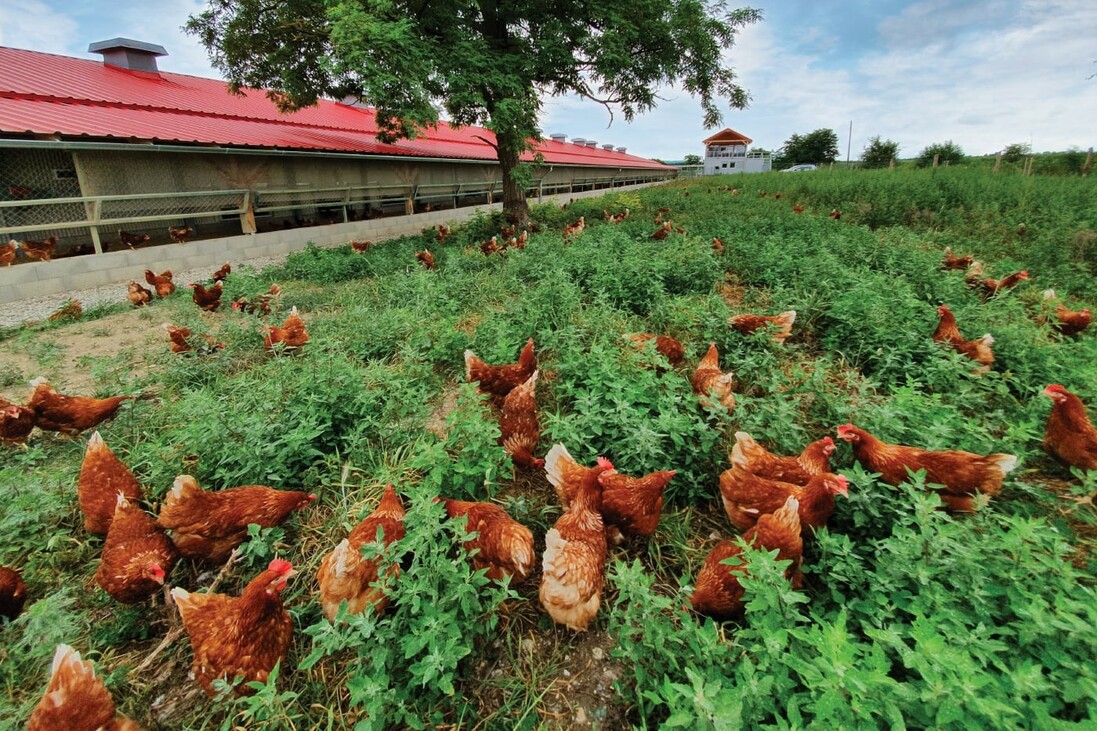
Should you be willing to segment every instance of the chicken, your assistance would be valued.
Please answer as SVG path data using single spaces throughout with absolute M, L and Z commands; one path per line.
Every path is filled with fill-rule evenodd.
M 567 226 L 564 230 L 563 237 L 565 242 L 573 240 L 579 236 L 584 232 L 586 226 L 585 221 L 585 216 L 581 216 L 575 223 Z
M 158 297 L 164 298 L 175 292 L 175 286 L 172 280 L 174 275 L 170 270 L 166 270 L 160 274 L 155 274 L 153 271 L 146 269 L 144 275 L 146 282 L 154 288 Z
M 35 424 L 35 413 L 33 409 L 26 406 L 20 406 L 0 397 L 0 441 L 15 444 L 25 444 Z
M 672 222 L 670 220 L 666 220 L 661 227 L 657 229 L 651 234 L 650 238 L 660 241 L 665 240 L 672 230 L 673 226 Z
M 799 456 L 780 456 L 772 454 L 745 432 L 739 431 L 735 433 L 736 443 L 728 457 L 731 463 L 759 477 L 799 485 L 806 485 L 813 476 L 830 471 L 829 459 L 836 449 L 834 441 L 828 436 L 813 442 L 806 446 Z
M 725 251 L 725 245 L 723 241 L 719 238 L 714 237 L 712 240 L 712 248 L 716 254 L 723 254 Z
M 849 423 L 838 427 L 838 437 L 852 445 L 855 457 L 868 470 L 881 474 L 882 479 L 889 484 L 897 485 L 908 480 L 908 472 L 926 471 L 925 482 L 942 485 L 946 488 L 938 494 L 949 511 L 969 512 L 974 508 L 976 494 L 992 496 L 1000 492 L 1005 475 L 1017 466 L 1017 456 L 999 453 L 984 456 L 962 451 L 933 451 L 907 446 L 888 444 Z
M 363 254 L 368 252 L 372 244 L 372 241 L 351 241 L 350 245 L 352 252 Z
M 192 332 L 188 328 L 175 326 L 164 322 L 161 326 L 167 333 L 171 352 L 177 354 L 191 351 L 194 347 L 191 341 Z M 200 334 L 205 341 L 197 346 L 199 352 L 205 354 L 224 349 L 225 344 L 216 340 L 208 334 Z
M 798 203 L 793 206 L 793 211 L 797 214 L 802 214 L 806 208 L 801 204 Z
M 193 676 L 210 697 L 216 696 L 212 681 L 221 679 L 232 682 L 239 677 L 243 678 L 235 688 L 236 695 L 248 695 L 255 691 L 246 686 L 251 682 L 265 682 L 274 666 L 286 657 L 293 630 L 292 618 L 282 605 L 281 592 L 295 573 L 289 561 L 275 557 L 266 569 L 248 584 L 239 598 L 220 594 L 196 594 L 174 587 L 171 594 L 177 605 L 194 653 Z
M 540 437 L 540 429 L 535 390 L 539 371 L 534 371 L 528 379 L 511 390 L 504 399 L 500 418 L 501 444 L 517 466 L 533 469 L 540 469 L 544 464 L 544 460 L 535 458 L 534 454 Z
M 937 308 L 939 319 L 939 324 L 932 337 L 934 341 L 943 343 L 981 365 L 975 372 L 980 373 L 988 372 L 994 361 L 992 346 L 995 339 L 989 334 L 985 334 L 979 339 L 970 341 L 964 340 L 958 328 L 954 315 L 948 306 L 942 305 Z
M 1025 269 L 998 280 L 991 278 L 982 279 L 980 283 L 985 298 L 988 298 L 1001 292 L 1010 290 L 1029 278 L 1029 274 Z
M 51 321 L 74 320 L 79 319 L 83 314 L 83 310 L 79 301 L 75 299 L 69 299 L 66 303 L 49 315 L 48 320 Z
M 0 565 L 0 617 L 12 621 L 20 615 L 27 599 L 27 587 L 19 571 Z
M 832 211 L 828 214 L 830 218 L 836 220 L 840 220 L 842 216 L 842 212 L 837 209 L 832 209 Z
M 696 611 L 719 620 L 734 618 L 742 610 L 744 591 L 739 579 L 746 575 L 746 565 L 729 565 L 724 562 L 742 554 L 743 550 L 737 541 L 729 539 L 719 542 L 708 555 L 696 579 L 694 591 L 689 600 Z M 741 537 L 745 543 L 759 549 L 778 551 L 777 560 L 792 562 L 784 573 L 795 588 L 802 584 L 800 569 L 803 547 L 798 500 L 790 495 L 777 511 L 760 516 L 756 524 Z
M 51 668 L 51 676 L 44 695 L 33 711 L 26 727 L 26 731 L 141 731 L 135 722 L 123 715 L 117 713 L 110 693 L 102 681 L 95 674 L 92 664 L 81 659 L 81 655 L 68 645 L 60 644 L 56 649 Z
M 174 481 L 172 489 L 167 493 L 157 521 L 159 526 L 172 531 L 172 539 L 179 553 L 185 557 L 219 563 L 226 561 L 232 550 L 241 544 L 247 536 L 248 525 L 254 523 L 266 529 L 282 523 L 294 511 L 305 507 L 316 499 L 316 495 L 298 491 L 286 491 L 255 485 L 232 488 L 214 492 L 203 490 L 191 475 L 179 475 Z
M 89 438 L 79 475 L 77 489 L 79 505 L 84 516 L 84 530 L 96 535 L 107 535 L 115 514 L 119 495 L 135 503 L 142 498 L 142 489 L 134 475 L 106 444 L 98 431 Z
M 117 495 L 116 508 L 102 551 L 101 560 L 95 576 L 96 583 L 116 601 L 127 604 L 136 604 L 150 597 L 161 587 L 177 561 L 177 554 L 171 541 L 154 520 L 139 507 L 130 503 L 122 493 Z
M 186 243 L 187 239 L 193 232 L 193 228 L 188 226 L 186 227 L 173 227 L 169 226 L 168 229 L 169 238 L 172 242 L 180 244 Z
M 629 340 L 638 348 L 642 348 L 646 343 L 655 340 L 655 351 L 666 357 L 671 366 L 677 367 L 683 364 L 685 360 L 685 350 L 679 341 L 669 336 L 646 333 L 628 335 Z
M 232 270 L 231 264 L 226 262 L 210 276 L 214 282 L 223 282 L 231 272 Z
M 74 435 L 93 427 L 114 416 L 123 401 L 133 398 L 129 396 L 117 396 L 99 399 L 90 397 L 62 395 L 56 392 L 43 376 L 31 381 L 32 392 L 27 404 L 35 413 L 35 423 L 40 429 Z
M 565 625 L 575 631 L 585 631 L 599 609 L 607 556 L 607 546 L 605 528 L 600 511 L 601 480 L 613 472 L 613 465 L 601 456 L 596 467 L 586 472 L 568 509 L 545 535 L 546 544 L 542 565 L 543 570 L 539 593 L 540 602 L 554 622 Z
M 18 244 L 15 240 L 10 240 L 7 244 L 0 246 L 0 265 L 6 266 L 10 267 L 17 256 Z
M 131 281 L 128 286 L 127 299 L 135 306 L 139 307 L 148 303 L 152 298 L 152 292 L 145 288 L 135 281 Z
M 741 314 L 729 318 L 729 323 L 733 329 L 745 335 L 749 335 L 768 325 L 774 326 L 771 336 L 775 342 L 782 343 L 789 337 L 797 315 L 796 310 L 790 310 L 773 316 L 750 314 Z
M 24 240 L 18 244 L 19 246 L 29 258 L 36 259 L 45 262 L 51 261 L 55 253 L 58 240 L 57 236 L 52 236 L 47 239 L 39 241 L 31 240 Z
M 250 298 L 243 296 L 239 297 L 231 303 L 231 307 L 234 311 L 238 311 L 253 314 L 269 315 L 272 311 L 272 306 L 279 298 L 281 294 L 281 287 L 277 284 L 272 284 L 266 293 Z
M 149 241 L 151 237 L 147 234 L 132 234 L 120 229 L 118 232 L 119 242 L 127 246 L 132 249 L 137 245 Z
M 263 330 L 264 336 L 264 345 L 267 350 L 272 350 L 275 345 L 281 344 L 284 349 L 297 349 L 302 347 L 310 340 L 298 311 L 295 305 L 281 327 L 264 326 Z
M 719 356 L 715 343 L 710 343 L 710 347 L 706 354 L 699 363 L 691 379 L 693 391 L 699 398 L 701 404 L 707 408 L 713 408 L 713 398 L 730 411 L 734 409 L 735 403 L 735 397 L 733 391 L 736 385 L 734 375 L 730 373 L 724 374 L 719 367 Z
M 588 468 L 581 465 L 573 458 L 562 443 L 556 443 L 546 455 L 544 467 L 548 481 L 553 485 L 561 504 L 565 511 L 569 509 L 586 477 L 597 468 Z
M 436 269 L 436 264 L 432 252 L 425 250 L 421 252 L 416 252 L 415 256 L 419 261 L 423 267 L 429 270 L 432 270 Z
M 966 270 L 973 264 L 973 256 L 954 256 L 950 247 L 946 247 L 942 264 L 942 269 L 947 270 Z
M 529 230 L 524 230 L 513 240 L 513 243 L 508 242 L 508 244 L 520 250 L 524 250 L 529 237 Z
M 207 289 L 203 284 L 195 282 L 188 285 L 192 290 L 192 298 L 196 305 L 201 309 L 210 312 L 214 312 L 220 307 L 223 290 L 222 283 L 218 282 Z
M 385 489 L 377 508 L 358 524 L 342 542 L 322 559 L 318 573 L 321 606 L 326 617 L 333 622 L 342 602 L 347 601 L 347 614 L 359 614 L 372 605 L 379 616 L 388 606 L 388 598 L 382 587 L 375 585 L 379 582 L 378 567 L 385 558 L 379 556 L 367 559 L 361 556 L 362 547 L 378 540 L 378 530 L 382 532 L 381 540 L 387 548 L 405 536 L 405 512 L 401 499 L 390 483 Z M 390 585 L 399 576 L 399 565 L 393 564 L 383 584 Z
M 755 525 L 760 515 L 775 512 L 789 496 L 797 498 L 800 522 L 803 526 L 818 528 L 823 526 L 835 509 L 835 495 L 848 496 L 848 482 L 845 477 L 827 473 L 814 474 L 804 486 L 754 475 L 741 467 L 736 465 L 720 474 L 719 483 L 722 502 L 730 522 L 742 532 Z
M 452 230 L 448 226 L 441 224 L 436 227 L 437 232 L 435 235 L 436 242 L 440 245 L 452 234 Z
M 520 352 L 517 363 L 500 365 L 488 365 L 470 350 L 465 350 L 466 378 L 468 382 L 478 382 L 479 392 L 491 395 L 494 401 L 501 404 L 504 397 L 514 388 L 527 381 L 537 369 L 537 361 L 534 350 L 534 342 L 531 337 Z
M 607 539 L 616 546 L 629 537 L 647 537 L 653 534 L 658 526 L 664 501 L 663 492 L 677 471 L 665 470 L 651 473 L 642 477 L 632 477 L 613 471 L 602 474 L 600 481 L 602 487 L 601 512 L 606 527 Z
M 1084 309 L 1077 311 L 1072 311 L 1066 308 L 1062 302 L 1057 302 L 1054 313 L 1056 317 L 1050 322 L 1051 326 L 1067 337 L 1074 337 L 1089 327 L 1092 320 L 1090 309 Z M 1049 289 L 1044 292 L 1044 301 L 1054 301 L 1056 297 L 1055 290 Z
M 1053 384 L 1046 387 L 1041 393 L 1052 400 L 1052 409 L 1046 424 L 1043 445 L 1046 451 L 1066 464 L 1085 470 L 1097 470 L 1097 431 L 1087 415 L 1084 404 L 1078 396 L 1068 391 L 1061 385 Z
M 964 274 L 964 281 L 967 286 L 973 288 L 980 288 L 982 285 L 984 270 L 983 264 L 978 261 L 973 261 Z
M 451 519 L 466 516 L 465 532 L 479 534 L 463 544 L 474 570 L 486 569 L 486 576 L 490 579 L 501 582 L 509 578 L 514 583 L 524 580 L 532 569 L 535 555 L 533 535 L 529 528 L 516 521 L 500 506 L 485 502 L 470 502 L 448 499 L 444 499 L 446 513 Z
M 493 235 L 489 240 L 481 243 L 479 247 L 481 252 L 485 255 L 490 255 L 499 252 L 501 248 L 498 243 L 498 237 Z

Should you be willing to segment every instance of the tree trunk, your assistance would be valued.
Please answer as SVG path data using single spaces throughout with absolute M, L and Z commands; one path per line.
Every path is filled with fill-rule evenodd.
M 503 184 L 503 212 L 510 224 L 522 229 L 529 223 L 529 207 L 526 197 L 525 188 L 520 175 L 520 156 L 523 149 L 525 140 L 519 139 L 512 133 L 496 133 L 498 147 L 497 152 L 501 168 Z

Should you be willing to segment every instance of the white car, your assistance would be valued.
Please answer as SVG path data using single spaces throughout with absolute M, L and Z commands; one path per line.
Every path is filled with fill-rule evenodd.
M 812 171 L 817 170 L 817 165 L 811 164 L 799 164 L 786 169 L 780 172 L 795 172 Z

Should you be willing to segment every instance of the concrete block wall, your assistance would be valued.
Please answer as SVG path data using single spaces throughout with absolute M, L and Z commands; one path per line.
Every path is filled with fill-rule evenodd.
M 125 286 L 131 279 L 144 283 L 144 269 L 152 269 L 157 272 L 167 269 L 178 272 L 259 258 L 279 256 L 303 249 L 310 243 L 324 248 L 343 245 L 352 240 L 378 241 L 416 233 L 439 224 L 453 225 L 472 218 L 480 211 L 501 210 L 502 203 L 436 211 L 396 217 L 204 240 L 182 244 L 171 244 L 134 250 L 64 258 L 48 262 L 35 262 L 0 268 L 0 304 L 102 286 Z M 618 188 L 545 196 L 543 201 L 561 203 L 568 200 L 602 196 L 612 192 L 634 190 L 660 184 L 656 182 Z

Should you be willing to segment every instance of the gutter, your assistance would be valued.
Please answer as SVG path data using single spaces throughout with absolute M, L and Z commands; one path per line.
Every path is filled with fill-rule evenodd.
M 408 155 L 381 155 L 369 153 L 341 153 L 318 151 L 302 151 L 271 148 L 239 148 L 218 146 L 197 146 L 161 144 L 59 141 L 12 139 L 0 139 L 0 149 L 42 149 L 76 151 L 120 151 L 131 152 L 146 151 L 172 153 L 240 155 L 265 155 L 270 156 L 370 160 L 393 162 L 425 162 L 455 164 L 498 165 L 498 160 L 484 159 L 428 157 Z M 551 163 L 555 166 L 573 168 L 608 168 L 612 166 L 592 164 Z M 627 169 L 670 172 L 665 168 L 642 167 L 638 166 Z

